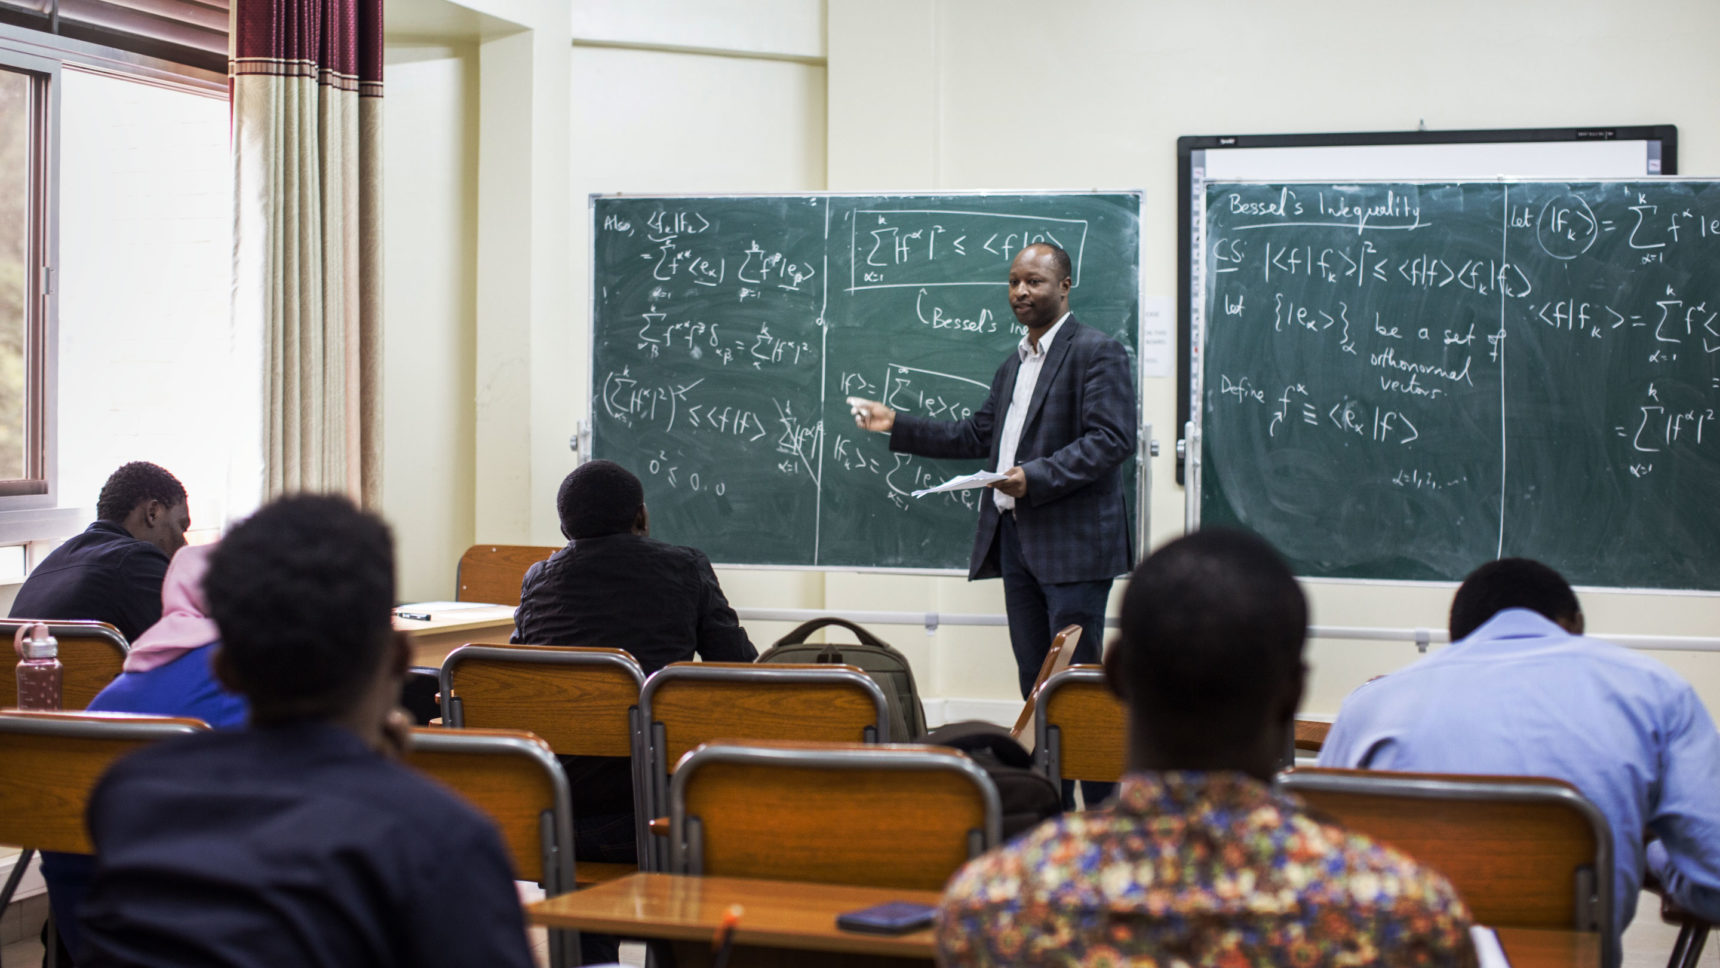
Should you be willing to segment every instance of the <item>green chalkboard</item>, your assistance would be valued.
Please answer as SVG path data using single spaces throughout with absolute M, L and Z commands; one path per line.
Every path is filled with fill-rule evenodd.
M 1579 585 L 1720 590 L 1720 182 L 1667 179 L 1650 181 L 1303 184 L 1209 184 L 1201 256 L 1199 388 L 1193 401 L 1200 418 L 1199 512 L 1202 523 L 1246 525 L 1279 546 L 1302 576 L 1453 581 L 1496 555 L 1544 560 Z
M 885 401 L 900 410 L 942 418 L 964 417 L 983 404 L 993 373 L 1021 337 L 1005 293 L 1010 260 L 1027 243 L 1053 240 L 1071 253 L 1075 272 L 1070 305 L 1080 320 L 1121 340 L 1133 355 L 1139 327 L 1139 193 L 593 198 L 592 455 L 627 465 L 644 481 L 654 537 L 701 548 L 717 563 L 802 567 L 966 570 L 981 491 L 910 498 L 909 492 L 979 468 L 977 463 L 935 461 L 889 453 L 887 437 L 856 430 L 843 399 L 852 394 Z

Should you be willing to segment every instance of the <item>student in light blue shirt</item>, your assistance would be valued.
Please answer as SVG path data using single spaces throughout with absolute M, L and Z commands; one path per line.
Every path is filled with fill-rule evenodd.
M 1568 781 L 1599 808 L 1608 819 L 1614 844 L 1614 940 L 1633 916 L 1645 869 L 1655 874 L 1678 904 L 1707 919 L 1720 919 L 1720 733 L 1693 689 L 1666 665 L 1622 647 L 1582 636 L 1583 615 L 1569 584 L 1550 567 L 1525 559 L 1501 559 L 1480 567 L 1466 579 L 1453 600 L 1450 619 L 1452 645 L 1397 672 L 1365 684 L 1346 699 L 1318 759 L 1321 766 L 1450 773 L 1552 776 Z

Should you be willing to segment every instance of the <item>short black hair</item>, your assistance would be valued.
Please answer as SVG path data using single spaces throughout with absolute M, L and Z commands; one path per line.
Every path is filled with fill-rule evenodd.
M 211 616 L 219 628 L 224 659 L 258 721 L 330 718 L 346 711 L 372 681 L 390 636 L 395 590 L 393 541 L 388 526 L 377 516 L 360 510 L 347 498 L 334 495 L 296 495 L 276 500 L 233 528 L 212 553 L 203 585 Z
M 97 501 L 97 516 L 99 520 L 117 523 L 122 521 L 139 505 L 151 500 L 157 500 L 169 508 L 186 503 L 187 493 L 181 482 L 168 471 L 156 464 L 144 461 L 134 461 L 125 464 L 114 471 L 103 485 Z
M 566 476 L 558 491 L 557 508 L 564 536 L 574 540 L 631 531 L 644 502 L 642 484 L 635 475 L 617 463 L 606 460 L 592 460 L 582 464 Z
M 1273 700 L 1300 686 L 1308 612 L 1303 592 L 1286 564 L 1266 541 L 1249 532 L 1206 528 L 1163 545 L 1135 569 L 1123 598 L 1120 634 L 1116 642 L 1119 685 L 1137 721 L 1149 728 L 1155 742 L 1196 744 L 1215 749 L 1241 749 L 1256 741 Z
M 1569 622 L 1580 613 L 1580 605 L 1569 583 L 1555 570 L 1535 560 L 1524 558 L 1501 558 L 1482 565 L 1467 576 L 1453 598 L 1448 621 L 1449 636 L 1454 642 L 1466 637 L 1500 611 L 1513 607 L 1530 609 L 1557 623 Z
M 1066 250 L 1056 244 L 1048 242 L 1037 242 L 1030 244 L 1027 248 L 1039 247 L 1048 250 L 1052 258 L 1054 265 L 1060 273 L 1059 279 L 1072 278 L 1072 261 Z

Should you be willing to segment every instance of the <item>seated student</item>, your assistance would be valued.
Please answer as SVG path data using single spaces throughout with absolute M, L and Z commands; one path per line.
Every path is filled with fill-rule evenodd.
M 507 853 L 494 826 L 457 796 L 393 759 L 404 741 L 403 717 L 391 712 L 409 656 L 409 645 L 391 629 L 395 593 L 392 540 L 385 524 L 338 496 L 297 496 L 273 502 L 233 529 L 212 555 L 203 587 L 222 642 L 214 663 L 221 680 L 250 701 L 250 726 L 169 740 L 119 761 L 97 785 L 86 816 L 97 858 L 94 882 L 81 910 L 85 966 L 317 965 L 322 966 L 528 966 L 532 964 Z
M 1208 530 L 1168 543 L 1136 568 L 1123 598 L 1120 633 L 1105 655 L 1106 680 L 1128 707 L 1127 770 L 1115 799 L 1100 810 L 1064 815 L 967 864 L 947 886 L 936 928 L 941 963 L 953 966 L 1153 963 L 1200 965 L 1457 965 L 1472 958 L 1466 910 L 1445 879 L 1389 848 L 1315 818 L 1295 799 L 1275 792 L 1269 784 L 1292 727 L 1304 680 L 1305 599 L 1290 572 L 1268 545 L 1250 534 Z
M 186 543 L 184 535 L 190 524 L 186 490 L 173 475 L 155 464 L 140 461 L 122 465 L 108 478 L 98 497 L 96 521 L 42 559 L 19 589 L 9 614 L 14 617 L 54 620 L 99 620 L 113 625 L 131 642 L 161 617 L 161 585 L 170 559 Z
M 163 616 L 133 643 L 121 675 L 101 691 L 88 706 L 88 710 L 194 717 L 216 728 L 242 726 L 248 711 L 244 697 L 225 690 L 216 679 L 213 662 L 220 637 L 214 622 L 208 618 L 202 584 L 213 545 L 183 547 L 169 563 L 161 592 Z M 59 964 L 64 968 L 73 967 L 70 952 L 82 946 L 75 916 L 88 885 L 94 859 L 87 855 L 43 852 L 42 869 L 62 946 Z
M 525 574 L 511 642 L 535 645 L 596 646 L 626 649 L 649 675 L 670 663 L 700 657 L 708 661 L 753 661 L 758 654 L 728 603 L 706 556 L 696 549 L 672 545 L 649 537 L 649 519 L 639 478 L 613 461 L 592 459 L 568 474 L 557 492 L 557 510 L 568 545 Z M 631 768 L 625 757 L 561 757 L 572 791 L 575 822 L 576 860 L 613 863 L 637 863 Z M 616 960 L 614 939 L 586 932 L 582 937 L 582 957 L 587 961 Z
M 1319 756 L 1320 765 L 1405 771 L 1550 776 L 1571 782 L 1607 816 L 1614 843 L 1614 935 L 1633 918 L 1645 869 L 1654 872 L 1679 904 L 1707 919 L 1720 919 L 1720 733 L 1692 688 L 1664 664 L 1616 645 L 1583 636 L 1584 619 L 1576 597 L 1562 575 L 1537 561 L 1508 557 L 1478 567 L 1460 586 L 1450 608 L 1451 645 L 1399 671 L 1362 685 L 1346 699 Z M 1655 839 L 1644 850 L 1644 830 Z
M 626 649 L 649 675 L 671 662 L 691 660 L 696 653 L 707 661 L 753 661 L 758 655 L 725 597 L 705 554 L 650 538 L 642 487 L 637 477 L 613 461 L 593 460 L 580 465 L 563 480 L 556 499 L 562 530 L 570 543 L 545 561 L 533 565 L 524 577 L 512 642 L 539 645 L 598 646 Z M 565 757 L 574 797 L 577 860 L 623 863 L 636 862 L 631 776 L 627 760 L 603 757 Z

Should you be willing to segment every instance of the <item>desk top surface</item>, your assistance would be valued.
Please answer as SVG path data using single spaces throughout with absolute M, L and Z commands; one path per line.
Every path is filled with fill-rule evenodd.
M 394 628 L 406 634 L 413 646 L 413 666 L 439 667 L 448 652 L 468 642 L 483 641 L 506 643 L 513 627 L 514 606 L 491 604 L 461 603 L 455 608 L 435 608 L 439 603 L 422 603 L 398 606 L 393 617 Z M 407 619 L 400 616 L 400 612 L 430 614 L 430 620 Z
M 932 931 L 926 929 L 899 936 L 870 935 L 836 929 L 836 914 L 892 901 L 937 904 L 940 892 L 730 878 L 641 873 L 534 903 L 527 912 L 532 923 L 553 927 L 593 930 L 671 940 L 710 940 L 731 903 L 745 908 L 735 930 L 735 942 L 742 945 L 931 958 L 933 951 Z
M 839 930 L 834 923 L 838 913 L 895 900 L 937 904 L 939 892 L 729 878 L 640 873 L 532 904 L 528 913 L 533 924 L 674 940 L 710 940 L 730 904 L 741 904 L 745 910 L 735 929 L 735 943 L 757 946 L 930 958 L 935 954 L 931 929 L 898 936 L 869 935 Z M 1513 968 L 1598 968 L 1600 961 L 1599 935 L 1576 932 L 1498 927 L 1497 934 Z

